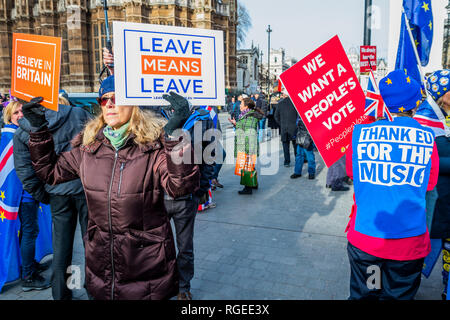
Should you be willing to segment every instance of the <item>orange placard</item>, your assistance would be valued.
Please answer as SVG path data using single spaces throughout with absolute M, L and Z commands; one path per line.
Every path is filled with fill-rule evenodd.
M 170 57 L 166 56 L 154 56 L 144 55 L 141 57 L 142 63 L 142 74 L 174 75 L 180 75 L 201 76 L 201 58 Z
M 11 94 L 25 101 L 29 101 L 34 97 L 40 96 L 44 98 L 42 105 L 49 109 L 58 111 L 58 100 L 60 73 L 61 55 L 61 38 L 29 34 L 13 33 L 12 71 L 11 82 Z
M 235 175 L 241 176 L 241 170 L 250 171 L 251 171 L 255 170 L 256 160 L 257 159 L 256 155 L 249 155 L 243 152 L 238 152 L 237 154 L 237 158 L 235 168 Z

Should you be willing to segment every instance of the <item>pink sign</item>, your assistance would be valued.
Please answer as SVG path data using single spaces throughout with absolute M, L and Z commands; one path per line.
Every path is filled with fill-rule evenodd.
M 354 124 L 368 123 L 368 117 L 364 114 L 365 96 L 339 38 L 335 36 L 310 54 L 280 75 L 281 80 L 285 88 L 307 128 L 328 168 L 343 156 L 350 143 Z

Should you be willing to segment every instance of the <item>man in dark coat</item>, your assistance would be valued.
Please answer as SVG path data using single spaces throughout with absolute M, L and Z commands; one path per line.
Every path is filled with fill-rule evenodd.
M 25 117 L 19 120 L 19 126 L 14 137 L 14 163 L 17 174 L 23 185 L 24 189 L 40 202 L 47 192 L 50 196 L 49 200 L 52 216 L 52 234 L 53 256 L 52 266 L 53 270 L 51 281 L 52 285 L 52 295 L 54 300 L 70 300 L 73 294 L 66 285 L 69 275 L 66 270 L 72 263 L 72 255 L 75 229 L 79 218 L 82 236 L 86 233 L 88 213 L 84 191 L 80 179 L 52 186 L 43 183 L 37 176 L 32 166 L 30 153 L 28 147 L 29 133 L 32 127 Z M 90 118 L 90 114 L 82 108 L 60 105 L 58 113 L 45 108 L 45 116 L 48 122 L 48 127 L 54 138 L 54 149 L 57 154 L 71 149 L 71 139 L 83 129 L 84 125 Z
M 283 145 L 284 159 L 284 166 L 289 168 L 290 164 L 290 144 L 292 144 L 294 151 L 294 156 L 298 155 L 297 154 L 295 138 L 296 139 L 297 126 L 296 122 L 297 116 L 297 112 L 294 105 L 289 97 L 284 93 L 282 99 L 278 103 L 275 113 L 274 117 L 276 121 L 280 127 L 280 131 L 281 139 Z
M 261 142 L 264 140 L 264 131 L 266 127 L 266 120 L 268 109 L 268 105 L 266 101 L 262 95 L 259 92 L 254 95 L 256 101 L 255 102 L 256 108 L 260 109 L 263 112 L 264 116 L 259 122 L 258 137 L 258 141 Z
M 210 182 L 214 177 L 214 162 L 208 163 L 203 157 L 203 153 L 210 141 L 203 140 L 207 130 L 214 130 L 214 122 L 209 116 L 207 120 L 198 120 L 192 127 L 188 129 L 194 149 L 194 154 L 199 154 L 201 158 L 195 164 L 199 164 L 200 176 L 200 188 L 193 194 L 174 199 L 167 194 L 164 195 L 164 204 L 170 219 L 173 218 L 176 234 L 176 240 L 178 251 L 177 260 L 177 264 L 179 275 L 179 292 L 177 296 L 177 300 L 191 300 L 192 298 L 190 282 L 194 275 L 194 246 L 193 242 L 195 218 L 197 213 L 199 204 L 205 203 L 208 198 L 208 191 L 211 186 Z M 197 106 L 191 108 L 191 114 L 197 112 L 201 115 L 209 115 L 209 111 Z M 195 136 L 196 132 L 201 133 L 201 136 Z
M 308 163 L 308 179 L 314 179 L 316 172 L 316 168 L 314 152 L 314 143 L 305 125 L 300 117 L 298 115 L 297 120 L 297 137 L 296 141 L 297 145 L 297 154 L 295 160 L 295 165 L 294 172 L 290 178 L 294 179 L 298 178 L 302 176 L 302 170 L 305 158 Z

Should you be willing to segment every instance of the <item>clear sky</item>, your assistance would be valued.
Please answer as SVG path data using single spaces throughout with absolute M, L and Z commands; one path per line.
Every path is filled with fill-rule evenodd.
M 247 33 L 245 48 L 250 47 L 252 42 L 263 50 L 263 60 L 267 61 L 267 48 L 268 36 L 266 31 L 269 23 L 272 29 L 271 38 L 271 47 L 275 49 L 282 47 L 286 50 L 286 54 L 299 60 L 335 35 L 338 35 L 346 50 L 354 46 L 359 52 L 359 46 L 363 44 L 364 6 L 365 0 L 237 0 L 246 6 L 252 21 L 252 26 Z M 377 58 L 387 58 L 388 44 L 389 12 L 389 0 L 373 0 L 375 25 L 372 30 L 371 45 L 377 45 Z

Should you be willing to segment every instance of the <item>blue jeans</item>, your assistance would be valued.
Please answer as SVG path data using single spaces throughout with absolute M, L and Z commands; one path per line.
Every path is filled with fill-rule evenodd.
M 37 214 L 38 214 L 39 203 L 36 201 L 31 202 L 24 202 L 20 203 L 19 216 L 21 224 L 21 240 L 20 247 L 22 262 L 22 278 L 28 277 L 34 271 L 35 251 L 36 241 L 39 231 Z
M 264 136 L 263 135 L 265 127 L 266 119 L 267 118 L 264 118 L 260 120 L 259 123 L 258 138 L 258 142 L 262 142 Z
M 304 159 L 305 155 L 308 163 L 308 173 L 311 175 L 315 175 L 316 170 L 315 159 L 314 153 L 313 150 L 309 151 L 297 145 L 297 153 L 295 163 L 294 173 L 300 175 L 302 174 L 302 170 L 304 162 Z

